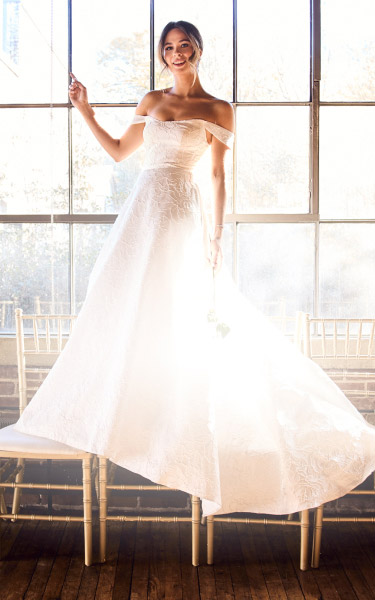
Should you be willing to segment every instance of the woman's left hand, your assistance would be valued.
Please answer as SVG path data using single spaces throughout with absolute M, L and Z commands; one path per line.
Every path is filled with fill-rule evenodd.
M 223 258 L 220 244 L 220 240 L 215 238 L 210 240 L 210 252 L 209 261 L 212 268 L 214 272 L 218 272 L 221 267 Z

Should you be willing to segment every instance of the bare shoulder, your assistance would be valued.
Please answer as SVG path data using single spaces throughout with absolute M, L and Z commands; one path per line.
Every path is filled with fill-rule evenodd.
M 154 90 L 145 94 L 139 103 L 136 109 L 136 114 L 145 116 L 149 114 L 150 110 L 159 102 L 164 90 Z
M 213 106 L 215 117 L 215 122 L 219 125 L 231 131 L 234 131 L 234 113 L 232 105 L 228 102 L 223 100 L 215 99 L 213 102 Z

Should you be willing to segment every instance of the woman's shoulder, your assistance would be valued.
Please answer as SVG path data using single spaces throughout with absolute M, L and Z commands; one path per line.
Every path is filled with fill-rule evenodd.
M 219 125 L 231 131 L 234 131 L 234 111 L 232 105 L 227 101 L 212 97 L 212 114 L 214 118 L 214 122 Z
M 147 115 L 150 109 L 159 101 L 162 94 L 164 90 L 154 90 L 147 92 L 139 102 L 135 112 L 140 115 Z
M 207 121 L 211 121 L 216 124 L 230 131 L 234 131 L 234 113 L 232 105 L 228 102 L 208 94 L 206 94 L 199 99 L 199 107 L 201 108 L 196 107 L 197 115 L 202 114 Z M 145 116 L 151 113 L 153 109 L 163 101 L 164 94 L 168 92 L 170 88 L 165 89 L 153 90 L 145 94 L 139 103 L 136 109 L 136 114 Z

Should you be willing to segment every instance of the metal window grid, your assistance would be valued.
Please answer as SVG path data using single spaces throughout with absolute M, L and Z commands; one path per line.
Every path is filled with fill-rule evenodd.
M 321 0 L 310 0 L 310 101 L 292 102 L 238 102 L 237 97 L 237 0 L 233 0 L 233 106 L 236 112 L 237 107 L 248 106 L 310 106 L 310 205 L 308 214 L 250 214 L 236 212 L 236 192 L 237 188 L 236 163 L 236 144 L 233 153 L 233 212 L 226 215 L 226 223 L 233 224 L 233 277 L 237 279 L 238 252 L 237 247 L 237 225 L 244 223 L 315 223 L 315 270 L 314 293 L 314 314 L 319 314 L 319 223 L 375 223 L 375 219 L 321 219 L 319 213 L 319 106 L 375 106 L 375 101 L 353 102 L 320 102 L 321 60 L 321 27 L 320 8 Z M 53 222 L 69 224 L 70 264 L 70 296 L 71 307 L 74 307 L 73 224 L 113 224 L 118 214 L 73 214 L 73 174 L 72 151 L 72 106 L 69 100 L 65 103 L 38 103 L 0 104 L 0 109 L 19 108 L 68 108 L 69 193 L 69 213 L 53 215 Z M 28 215 L 24 214 L 0 214 L 0 223 L 51 223 L 51 214 Z M 150 89 L 154 89 L 155 84 L 154 17 L 155 0 L 150 0 Z M 72 0 L 68 0 L 68 71 L 72 70 Z M 90 103 L 95 107 L 117 108 L 122 107 L 136 107 L 137 103 Z

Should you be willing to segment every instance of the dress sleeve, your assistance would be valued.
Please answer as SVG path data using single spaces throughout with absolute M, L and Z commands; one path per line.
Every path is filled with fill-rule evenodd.
M 132 124 L 136 124 L 145 123 L 146 121 L 146 116 L 142 115 L 135 114 L 132 122 L 130 123 Z
M 205 128 L 220 141 L 224 144 L 229 148 L 232 148 L 233 144 L 234 134 L 230 131 L 223 127 L 219 125 L 205 121 Z

